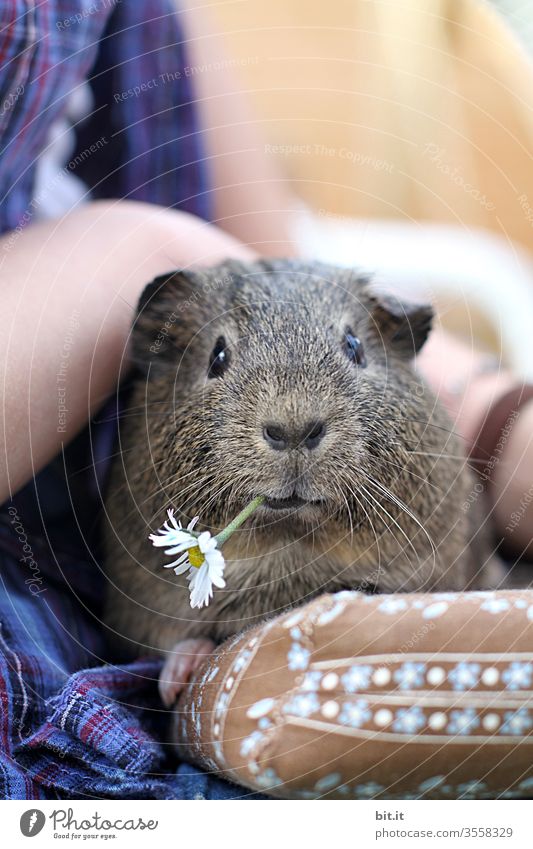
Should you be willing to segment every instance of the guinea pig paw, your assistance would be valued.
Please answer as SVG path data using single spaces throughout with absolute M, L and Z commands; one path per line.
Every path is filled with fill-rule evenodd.
M 159 677 L 158 688 L 162 701 L 167 708 L 171 708 L 179 695 L 190 679 L 193 674 L 215 648 L 215 643 L 208 638 L 192 638 L 183 640 L 175 644 L 168 656 L 164 664 Z

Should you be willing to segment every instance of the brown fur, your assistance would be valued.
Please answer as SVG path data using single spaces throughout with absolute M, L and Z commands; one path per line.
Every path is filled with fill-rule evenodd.
M 369 282 L 352 271 L 300 261 L 264 260 L 249 265 L 231 261 L 210 270 L 179 272 L 153 281 L 143 295 L 132 333 L 133 354 L 139 371 L 120 428 L 120 456 L 115 460 L 107 495 L 106 568 L 109 579 L 106 621 L 130 655 L 168 649 L 180 639 L 202 635 L 219 639 L 325 591 L 353 588 L 383 592 L 466 588 L 475 568 L 471 544 L 471 512 L 463 508 L 474 483 L 461 456 L 462 445 L 443 410 L 412 368 L 412 358 L 423 344 L 431 327 L 431 307 L 409 307 L 373 294 Z M 225 547 L 227 588 L 216 591 L 209 608 L 190 609 L 186 580 L 162 566 L 170 559 L 148 542 L 148 534 L 161 526 L 171 505 L 184 523 L 199 514 L 202 528 L 217 532 L 255 496 L 287 497 L 294 491 L 316 504 L 291 512 L 261 508 Z M 326 433 L 319 447 L 274 451 L 263 438 L 264 423 L 275 421 L 295 429 L 318 418 L 326 423 Z M 230 366 L 222 377 L 207 378 L 212 349 L 220 335 L 229 343 Z M 351 363 L 342 345 L 347 326 L 363 341 L 367 367 Z M 476 557 L 485 557 L 485 541 L 477 535 Z

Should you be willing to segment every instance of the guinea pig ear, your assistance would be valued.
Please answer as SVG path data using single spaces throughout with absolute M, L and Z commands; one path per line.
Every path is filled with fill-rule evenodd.
M 392 295 L 371 295 L 370 322 L 381 339 L 400 354 L 408 358 L 414 357 L 420 350 L 426 341 L 432 326 L 434 311 L 431 305 L 402 301 Z
M 184 350 L 192 337 L 195 327 L 190 310 L 186 310 L 186 306 L 191 304 L 195 297 L 196 289 L 192 275 L 180 270 L 159 276 L 146 286 L 141 295 L 131 333 L 131 345 L 134 364 L 142 371 L 154 375 L 159 374 L 170 366 L 175 364 L 180 351 Z

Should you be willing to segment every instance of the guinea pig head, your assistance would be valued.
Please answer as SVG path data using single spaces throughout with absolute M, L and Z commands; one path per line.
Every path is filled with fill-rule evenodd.
M 366 521 L 368 510 L 360 496 L 361 487 L 392 486 L 410 445 L 418 439 L 416 421 L 423 418 L 424 392 L 410 365 L 431 328 L 432 312 L 429 306 L 410 305 L 374 294 L 369 282 L 352 271 L 300 261 L 275 260 L 246 264 L 230 262 L 212 269 L 172 273 L 151 283 L 142 297 L 133 331 L 133 349 L 147 403 L 155 415 L 147 417 L 151 461 L 166 470 L 165 497 L 183 511 L 182 520 L 199 514 L 204 526 L 218 528 L 256 495 L 265 495 L 264 505 L 255 515 L 253 524 L 295 528 L 305 523 L 318 529 L 332 519 Z

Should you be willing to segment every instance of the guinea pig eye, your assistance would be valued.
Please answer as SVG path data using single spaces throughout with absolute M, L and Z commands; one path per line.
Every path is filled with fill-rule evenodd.
M 221 377 L 227 369 L 229 365 L 229 352 L 226 346 L 226 342 L 223 336 L 220 336 L 217 340 L 211 355 L 208 372 L 208 378 L 214 378 Z
M 349 327 L 346 331 L 344 338 L 344 349 L 349 359 L 360 367 L 366 367 L 366 360 L 362 343 L 359 338 L 354 335 Z

